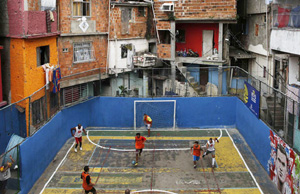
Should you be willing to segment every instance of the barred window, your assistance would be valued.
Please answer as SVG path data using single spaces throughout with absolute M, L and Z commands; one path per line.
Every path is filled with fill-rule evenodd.
M 63 101 L 64 105 L 76 102 L 87 98 L 88 96 L 88 85 L 86 82 L 85 84 L 75 85 L 77 86 L 68 87 L 63 89 Z
M 45 119 L 45 113 L 46 115 L 45 108 L 45 97 L 43 97 L 39 99 L 34 101 L 33 103 L 32 101 L 32 123 L 33 125 L 37 125 L 44 121 Z
M 91 16 L 90 11 L 90 0 L 73 0 L 73 16 Z
M 84 62 L 93 61 L 94 59 L 93 52 L 93 48 L 91 43 L 75 43 L 74 46 L 74 62 L 76 63 L 80 62 Z

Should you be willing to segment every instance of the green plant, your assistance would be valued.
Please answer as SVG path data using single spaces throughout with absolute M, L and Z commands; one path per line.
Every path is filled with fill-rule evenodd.
M 168 12 L 168 20 L 171 21 L 175 21 L 176 19 L 175 14 L 174 16 L 174 12 L 170 12 L 169 14 Z
M 124 96 L 127 95 L 128 91 L 127 92 L 127 87 L 124 87 L 122 84 L 121 86 L 119 86 L 120 91 L 121 90 L 120 96 L 126 97 Z

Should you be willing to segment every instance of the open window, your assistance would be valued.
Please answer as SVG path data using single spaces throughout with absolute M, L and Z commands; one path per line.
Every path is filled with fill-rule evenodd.
M 171 44 L 170 30 L 169 32 L 169 30 L 158 30 L 159 34 L 160 42 L 163 44 Z
M 49 45 L 45 46 L 38 47 L 36 48 L 37 58 L 37 66 L 40 66 L 50 62 L 50 58 L 49 55 L 50 57 Z
M 179 30 L 181 29 L 177 30 L 176 31 L 176 42 L 179 43 L 185 43 L 186 42 L 185 39 L 185 30 Z
M 73 16 L 91 16 L 90 11 L 90 0 L 73 0 Z
M 127 58 L 128 53 L 129 52 L 127 51 L 132 49 L 132 44 L 122 44 L 121 47 L 121 58 Z

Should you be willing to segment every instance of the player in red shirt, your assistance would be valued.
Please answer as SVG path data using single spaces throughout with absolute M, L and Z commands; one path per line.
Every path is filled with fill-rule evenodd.
M 150 116 L 146 114 L 144 114 L 143 120 L 146 127 L 148 131 L 148 137 L 150 137 L 150 127 L 152 127 L 152 120 Z
M 193 147 L 191 147 L 191 155 L 193 155 L 193 158 L 194 168 L 198 167 L 197 166 L 197 161 L 199 161 L 199 159 L 202 159 L 201 150 L 201 146 L 200 146 L 198 141 L 195 141 Z
M 138 160 L 139 156 L 141 156 L 142 151 L 144 147 L 144 144 L 146 140 L 147 139 L 139 134 L 141 133 L 137 133 L 135 139 L 136 155 L 136 161 L 135 166 L 139 165 L 138 164 Z

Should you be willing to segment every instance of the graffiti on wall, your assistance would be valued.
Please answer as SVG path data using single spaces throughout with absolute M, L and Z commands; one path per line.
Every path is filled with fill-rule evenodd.
M 271 148 L 270 158 L 268 162 L 268 167 L 269 175 L 271 179 L 277 186 L 277 187 L 282 194 L 300 194 L 300 165 L 299 156 L 277 135 L 270 130 L 270 137 L 269 135 Z

